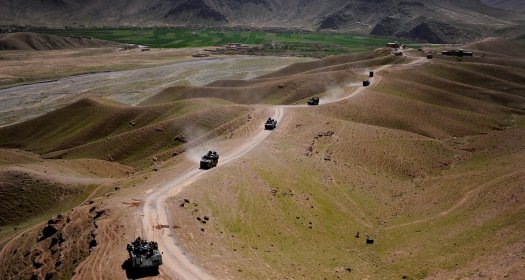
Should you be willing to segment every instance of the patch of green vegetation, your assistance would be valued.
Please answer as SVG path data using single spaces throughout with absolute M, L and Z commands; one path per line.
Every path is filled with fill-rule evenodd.
M 46 31 L 45 33 L 54 35 L 65 36 L 89 37 L 122 43 L 145 45 L 155 48 L 179 48 L 198 47 L 219 46 L 231 43 L 253 44 L 260 45 L 281 45 L 285 50 L 302 51 L 308 51 L 313 48 L 330 52 L 338 48 L 342 48 L 356 52 L 368 51 L 385 45 L 390 40 L 385 38 L 355 36 L 346 34 L 316 33 L 285 32 L 279 33 L 275 32 L 253 31 L 216 30 L 208 29 L 198 30 L 186 29 L 153 28 L 149 29 L 98 29 L 76 30 L 62 30 Z

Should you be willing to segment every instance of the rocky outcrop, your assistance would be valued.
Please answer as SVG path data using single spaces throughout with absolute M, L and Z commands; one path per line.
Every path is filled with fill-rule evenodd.
M 66 214 L 56 216 L 51 219 L 33 234 L 24 234 L 16 239 L 16 245 L 7 249 L 8 253 L 12 258 L 17 260 L 16 263 L 11 263 L 0 268 L 0 279 L 70 279 L 74 272 L 74 268 L 78 265 L 96 249 L 98 245 L 97 237 L 98 229 L 97 222 L 108 215 L 108 211 L 102 208 L 94 202 L 89 202 L 75 208 Z

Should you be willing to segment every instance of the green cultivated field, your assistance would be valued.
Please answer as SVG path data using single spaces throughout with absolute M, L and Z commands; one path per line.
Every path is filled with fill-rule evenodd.
M 123 43 L 130 43 L 150 46 L 156 48 L 176 48 L 197 47 L 218 46 L 230 43 L 257 44 L 268 45 L 273 43 L 291 46 L 303 46 L 310 45 L 318 47 L 324 47 L 333 46 L 345 48 L 355 51 L 365 51 L 383 46 L 390 40 L 383 38 L 361 37 L 342 34 L 318 33 L 303 33 L 295 32 L 283 33 L 256 31 L 234 31 L 210 30 L 169 29 L 160 28 L 158 29 L 103 29 L 81 30 L 69 30 L 49 31 L 45 33 L 64 36 L 70 35 L 75 36 L 90 37 Z

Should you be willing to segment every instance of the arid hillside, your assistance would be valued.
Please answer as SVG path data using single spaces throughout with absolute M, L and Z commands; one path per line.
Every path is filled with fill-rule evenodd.
M 491 7 L 478 0 L 453 1 L 449 0 L 430 1 L 416 0 L 405 1 L 397 0 L 380 0 L 376 1 L 354 0 L 350 1 L 342 0 L 325 1 L 319 0 L 304 1 L 300 0 L 176 0 L 166 1 L 122 0 L 114 1 L 110 4 L 102 1 L 85 1 L 71 0 L 49 1 L 16 1 L 0 0 L 0 25 L 14 25 L 61 28 L 65 26 L 75 28 L 137 26 L 226 26 L 233 27 L 318 30 L 332 30 L 384 36 L 395 36 L 436 43 L 464 41 L 495 34 L 500 29 L 523 24 L 522 7 L 514 1 L 484 1 L 489 5 L 506 8 L 506 10 Z
M 66 49 L 85 48 L 112 47 L 118 46 L 118 44 L 106 41 L 99 40 L 91 38 L 65 37 L 27 32 L 19 32 L 21 33 L 0 34 L 0 50 L 35 50 L 39 51 L 46 50 L 55 50 Z
M 87 98 L 37 118 L 0 128 L 0 191 L 20 213 L 0 224 L 0 278 L 93 279 L 126 279 L 138 277 L 126 265 L 126 244 L 139 235 L 158 242 L 164 261 L 158 273 L 148 275 L 158 279 L 286 279 L 444 279 L 465 278 L 522 279 L 525 275 L 523 264 L 525 241 L 525 171 L 525 62 L 522 44 L 491 38 L 464 47 L 475 52 L 473 57 L 425 56 L 441 49 L 404 50 L 404 56 L 395 56 L 383 48 L 367 54 L 332 57 L 291 65 L 272 73 L 248 80 L 221 80 L 199 87 L 170 87 L 134 107 L 99 98 Z M 198 160 L 209 149 L 220 153 L 219 166 L 210 170 L 199 169 Z M 55 218 L 33 215 L 35 205 L 42 205 Z M 264 130 L 263 123 L 270 116 L 279 121 L 275 130 Z M 61 200 L 76 203 L 62 210 L 51 207 Z M 314 96 L 321 98 L 319 106 L 308 106 L 305 101 Z M 22 227 L 16 223 L 31 218 L 36 220 Z M 29 199 L 34 192 L 50 199 Z M 370 79 L 371 85 L 363 88 L 362 80 Z

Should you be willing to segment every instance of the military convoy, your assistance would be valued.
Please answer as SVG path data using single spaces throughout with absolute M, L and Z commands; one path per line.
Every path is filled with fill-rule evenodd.
M 162 265 L 162 256 L 159 251 L 157 242 L 151 241 L 149 242 L 139 237 L 134 241 L 127 245 L 127 250 L 129 254 L 129 260 L 130 264 L 129 268 L 135 270 L 153 270 L 158 271 L 159 266 Z
M 272 117 L 269 117 L 266 122 L 265 125 L 265 130 L 271 130 L 275 129 L 277 125 L 277 121 L 276 120 L 271 118 Z
M 201 158 L 200 165 L 200 169 L 210 169 L 217 166 L 219 158 L 219 155 L 214 151 L 209 151 Z
M 312 106 L 314 105 L 318 105 L 319 103 L 319 98 L 317 97 L 312 97 L 314 98 L 310 98 L 310 100 L 308 100 L 307 104 Z

